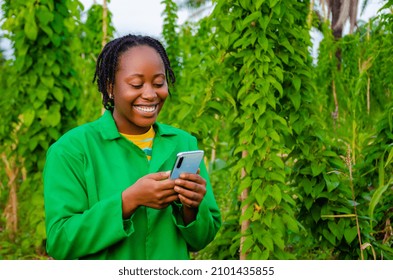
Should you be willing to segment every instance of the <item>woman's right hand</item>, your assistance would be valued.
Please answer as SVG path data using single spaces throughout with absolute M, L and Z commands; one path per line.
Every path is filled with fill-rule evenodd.
M 162 209 L 168 206 L 169 204 L 178 199 L 178 193 L 174 191 L 174 180 L 169 179 L 170 172 L 159 172 L 146 175 L 138 180 L 131 186 L 122 192 L 122 202 L 123 218 L 125 219 L 131 216 L 139 206 L 145 206 L 157 209 Z

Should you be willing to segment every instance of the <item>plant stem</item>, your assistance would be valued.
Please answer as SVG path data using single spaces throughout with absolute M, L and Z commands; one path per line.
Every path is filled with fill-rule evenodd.
M 240 260 L 246 260 L 247 256 L 247 252 L 243 252 L 243 246 L 245 239 L 245 233 L 248 229 L 250 225 L 250 221 L 248 220 L 244 220 L 241 224 L 241 230 L 242 236 L 240 240 Z M 243 202 L 249 195 L 249 188 L 247 188 L 242 191 L 241 196 L 241 201 Z M 249 205 L 246 205 L 241 208 L 242 216 L 244 215 Z M 246 172 L 243 166 L 241 173 L 241 177 L 242 179 L 246 176 Z M 243 151 L 242 154 L 242 158 L 244 158 L 248 155 L 247 151 Z
M 352 199 L 354 203 L 354 211 L 356 223 L 357 231 L 358 238 L 361 256 L 361 259 L 364 260 L 363 250 L 362 243 L 360 228 L 356 205 L 355 200 L 355 195 L 353 183 L 352 168 L 351 153 L 351 149 L 349 144 L 347 147 L 347 153 L 346 162 L 349 169 L 350 183 L 351 190 L 352 194 Z

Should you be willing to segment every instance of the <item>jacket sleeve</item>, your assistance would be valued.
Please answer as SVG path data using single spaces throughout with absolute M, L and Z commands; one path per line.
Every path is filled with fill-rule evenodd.
M 93 205 L 89 205 L 84 176 L 84 172 L 85 164 L 83 154 L 76 152 L 77 149 L 68 145 L 65 147 L 55 145 L 48 150 L 44 172 L 44 196 L 46 220 L 47 244 L 47 250 L 49 255 L 56 259 L 76 259 L 88 255 L 93 254 L 107 247 L 132 234 L 133 230 L 132 224 L 129 220 L 123 221 L 122 216 L 121 193 L 116 193 L 109 197 L 99 201 Z
M 197 251 L 202 249 L 208 245 L 213 240 L 221 225 L 221 214 L 215 199 L 206 166 L 202 162 L 200 169 L 200 174 L 206 181 L 206 193 L 198 209 L 196 220 L 185 226 L 180 212 L 181 205 L 174 205 L 174 213 L 173 217 L 176 225 L 179 229 L 182 235 L 191 251 Z M 194 150 L 198 149 L 196 139 L 193 137 L 191 144 L 190 150 Z

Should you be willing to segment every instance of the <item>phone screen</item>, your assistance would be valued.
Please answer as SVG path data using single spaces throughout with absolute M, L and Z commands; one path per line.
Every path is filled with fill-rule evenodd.
M 198 150 L 194 151 L 182 152 L 177 154 L 177 158 L 173 168 L 171 172 L 170 179 L 175 179 L 179 177 L 181 173 L 196 173 L 199 167 L 203 157 L 204 153 L 202 150 Z

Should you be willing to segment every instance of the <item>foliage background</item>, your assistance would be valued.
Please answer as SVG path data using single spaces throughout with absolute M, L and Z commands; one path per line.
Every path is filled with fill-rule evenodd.
M 211 14 L 178 26 L 176 22 L 179 6 L 173 0 L 161 0 L 165 7 L 162 40 L 166 46 L 177 77 L 177 82 L 159 120 L 188 130 L 196 136 L 204 150 L 216 196 L 223 216 L 223 225 L 215 240 L 205 249 L 191 256 L 198 259 L 393 259 L 391 218 L 393 214 L 393 158 L 392 43 L 393 39 L 392 0 L 386 1 L 383 11 L 366 23 L 359 23 L 356 31 L 338 40 L 334 38 L 328 20 L 319 20 L 310 6 L 310 1 L 249 0 L 217 1 Z M 114 29 L 111 23 L 111 14 L 104 5 L 94 4 L 87 12 L 77 0 L 29 0 L 25 1 L 3 1 L 1 28 L 12 44 L 13 57 L 6 59 L 0 51 L 0 85 L 3 97 L 0 101 L 0 137 L 2 164 L 0 171 L 0 259 L 46 259 L 44 217 L 41 178 L 46 149 L 63 133 L 74 126 L 97 118 L 101 112 L 100 97 L 92 81 L 96 58 L 103 44 L 113 37 Z M 313 27 L 321 30 L 323 36 L 316 64 L 310 54 L 310 31 Z M 336 57 L 336 50 L 341 50 L 341 58 Z M 82 12 L 88 15 L 82 21 Z

